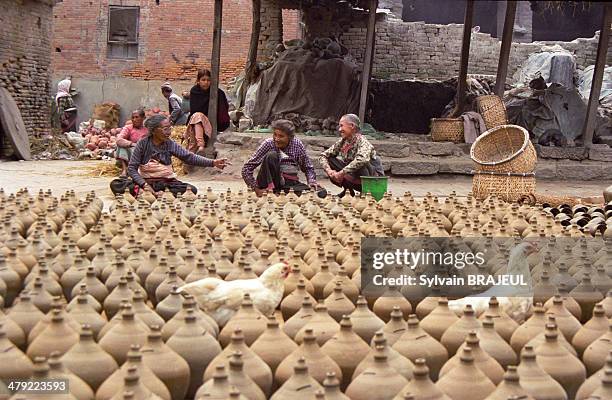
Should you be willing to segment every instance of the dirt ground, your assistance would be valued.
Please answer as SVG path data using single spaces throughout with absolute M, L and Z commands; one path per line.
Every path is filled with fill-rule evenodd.
M 0 165 L 0 186 L 7 193 L 12 193 L 21 188 L 27 187 L 30 191 L 51 188 L 56 196 L 68 190 L 73 189 L 80 195 L 93 190 L 104 200 L 111 200 L 112 196 L 109 187 L 110 177 L 91 177 L 87 168 L 95 165 L 101 161 L 2 161 Z M 444 176 L 405 178 L 390 178 L 389 183 L 390 191 L 398 196 L 408 190 L 418 197 L 424 196 L 428 192 L 441 196 L 445 196 L 454 190 L 461 196 L 465 196 L 471 189 L 471 176 Z M 603 191 L 605 182 L 565 181 L 538 181 L 537 191 L 543 193 L 584 197 L 589 196 L 601 196 Z M 244 189 L 245 185 L 235 172 L 230 175 L 223 173 L 215 173 L 209 170 L 203 169 L 192 175 L 179 177 L 183 180 L 193 184 L 201 190 L 211 187 L 216 191 L 225 191 L 228 187 L 233 191 Z M 334 194 L 340 191 L 327 181 L 319 182 Z

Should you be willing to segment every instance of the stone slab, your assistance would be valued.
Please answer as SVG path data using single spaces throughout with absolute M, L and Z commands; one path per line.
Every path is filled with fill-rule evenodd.
M 431 156 L 444 156 L 459 155 L 464 154 L 462 150 L 452 142 L 418 142 L 414 147 L 415 152 L 419 154 Z
M 397 175 L 401 176 L 410 175 L 433 175 L 438 173 L 440 168 L 439 163 L 435 161 L 423 160 L 409 160 L 395 160 L 391 161 L 391 171 L 392 175 Z
M 535 145 L 538 156 L 542 158 L 555 159 L 575 160 L 580 161 L 586 159 L 588 155 L 586 149 L 582 147 L 563 147 L 547 146 Z
M 593 144 L 589 151 L 589 159 L 592 160 L 597 161 L 612 162 L 612 148 L 606 144 Z
M 377 153 L 382 157 L 398 158 L 402 158 L 409 157 L 411 149 L 409 145 L 405 143 L 376 141 L 372 143 Z
M 603 144 L 608 144 L 606 145 L 612 146 L 612 135 L 603 135 L 598 138 L 599 142 Z
M 566 161 L 557 161 L 557 177 L 565 179 L 591 180 L 604 178 L 602 162 L 590 161 L 576 162 Z
M 537 179 L 553 179 L 557 178 L 557 165 L 556 161 L 544 161 L 540 160 L 537 165 L 535 171 Z
M 7 136 L 16 154 L 20 159 L 27 160 L 31 159 L 30 145 L 29 138 L 20 110 L 8 90 L 0 86 L 0 121 L 3 130 Z
M 442 158 L 439 163 L 439 173 L 459 174 L 464 175 L 472 175 L 472 171 L 474 170 L 474 164 L 472 160 L 468 158 Z

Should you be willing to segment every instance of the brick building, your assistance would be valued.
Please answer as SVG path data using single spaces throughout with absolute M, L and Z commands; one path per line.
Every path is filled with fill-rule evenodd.
M 0 86 L 7 88 L 19 107 L 27 130 L 36 136 L 48 131 L 50 115 L 50 90 L 51 38 L 54 0 L 0 0 L 1 11 L 0 16 Z M 0 131 L 0 143 L 4 143 L 3 147 L 7 146 Z
M 55 82 L 71 73 L 74 84 L 84 94 L 75 100 L 80 108 L 79 120 L 88 119 L 94 104 L 108 100 L 119 102 L 122 107 L 122 120 L 128 116 L 130 110 L 141 105 L 167 107 L 158 86 L 165 80 L 172 81 L 176 92 L 186 90 L 192 85 L 197 67 L 208 67 L 212 48 L 213 0 L 68 0 L 64 0 L 54 11 L 53 73 Z M 417 0 L 379 0 L 373 76 L 386 79 L 447 79 L 458 73 L 462 33 L 462 25 L 453 23 L 434 24 L 426 18 L 419 20 L 420 14 L 412 14 L 405 8 L 420 4 L 431 8 L 431 2 Z M 274 54 L 275 47 L 284 40 L 300 37 L 303 33 L 307 38 L 334 35 L 345 46 L 358 65 L 362 63 L 365 46 L 367 11 L 348 8 L 348 2 L 320 1 L 316 7 L 303 6 L 310 1 L 286 0 L 262 0 L 258 60 L 264 61 Z M 221 73 L 222 83 L 239 74 L 243 69 L 247 55 L 251 28 L 251 0 L 224 1 L 221 58 Z M 509 79 L 530 53 L 540 50 L 543 46 L 557 43 L 575 55 L 578 68 L 594 63 L 598 37 L 581 38 L 568 42 L 531 42 L 534 17 L 528 1 L 520 1 L 515 26 L 515 39 L 510 56 Z M 504 2 L 489 1 L 482 18 L 491 20 L 490 26 L 482 28 L 492 33 L 473 33 L 470 56 L 469 74 L 495 74 L 500 44 L 498 37 Z M 612 62 L 612 51 L 607 57 Z

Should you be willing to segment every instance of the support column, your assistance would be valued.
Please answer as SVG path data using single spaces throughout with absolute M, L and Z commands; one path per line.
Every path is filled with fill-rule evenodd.
M 257 61 L 258 47 L 259 37 L 261 29 L 261 0 L 252 0 L 252 27 L 248 55 L 245 70 L 245 77 L 239 94 L 238 103 L 238 107 L 243 106 L 248 86 L 252 83 Z
M 359 107 L 359 117 L 362 122 L 365 122 L 365 118 L 368 94 L 369 81 L 371 76 L 373 55 L 375 50 L 374 47 L 376 20 L 376 13 L 378 2 L 378 0 L 370 0 L 369 13 L 366 38 L 366 46 L 361 79 L 361 89 Z
M 517 4 L 517 0 L 510 0 L 506 2 L 506 9 L 504 25 L 498 65 L 497 74 L 494 92 L 498 97 L 503 97 L 505 83 L 507 75 L 510 50 L 511 50 L 514 22 Z
M 211 61 L 211 72 L 212 76 L 210 90 L 210 96 L 208 116 L 212 126 L 212 134 L 207 146 L 211 151 L 217 138 L 218 117 L 217 119 L 218 105 L 218 95 L 220 68 L 221 37 L 222 23 L 222 14 L 223 0 L 215 0 L 214 5 L 214 20 L 213 41 Z
M 465 104 L 467 85 L 466 81 L 468 68 L 470 43 L 471 41 L 471 33 L 473 21 L 474 0 L 467 0 L 466 5 L 462 43 L 460 67 L 456 97 L 456 106 L 452 116 L 457 117 L 462 114 Z
M 590 148 L 592 144 L 599 101 L 602 84 L 610 34 L 610 26 L 612 22 L 612 5 L 606 5 L 598 44 L 596 60 L 594 69 L 591 89 L 587 108 L 587 112 L 583 127 L 582 135 L 583 139 L 584 147 Z

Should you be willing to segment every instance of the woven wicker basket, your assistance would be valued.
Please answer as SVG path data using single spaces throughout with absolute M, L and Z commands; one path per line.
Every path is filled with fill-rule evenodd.
M 431 134 L 433 142 L 440 142 L 447 141 L 457 143 L 464 143 L 464 131 L 463 120 L 459 118 L 431 118 Z
M 537 154 L 534 147 L 529 139 L 529 135 L 526 129 L 515 125 L 502 125 L 487 131 L 476 139 L 471 148 L 470 153 L 472 159 L 476 164 L 476 171 L 484 171 L 500 173 L 534 173 L 537 162 Z
M 495 95 L 486 95 L 477 97 L 477 105 L 478 111 L 481 115 L 485 123 L 487 130 L 494 128 L 498 126 L 508 124 L 506 109 L 504 104 L 501 98 Z
M 494 195 L 508 202 L 516 202 L 527 194 L 535 193 L 536 185 L 535 173 L 523 174 L 504 174 L 481 172 L 475 171 L 473 178 L 472 192 L 475 197 L 482 200 L 492 195 Z

